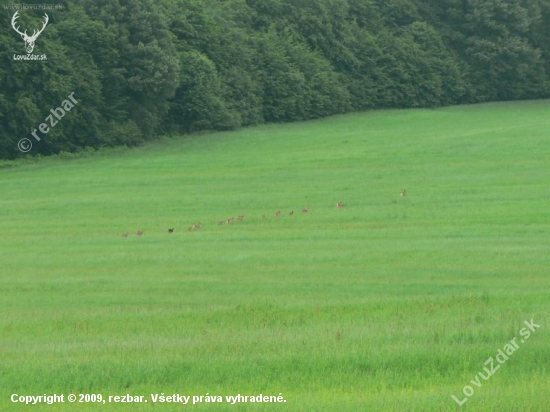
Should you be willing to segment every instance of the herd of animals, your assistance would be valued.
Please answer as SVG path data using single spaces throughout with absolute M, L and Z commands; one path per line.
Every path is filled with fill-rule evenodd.
M 230 225 L 234 223 L 235 219 L 242 222 L 245 218 L 244 214 L 236 217 L 234 217 L 219 221 L 217 225 Z M 189 232 L 201 229 L 201 223 L 197 222 L 187 228 Z M 336 208 L 344 208 L 345 204 L 340 201 L 336 203 Z M 279 211 L 274 212 L 274 216 L 278 217 L 282 215 L 282 210 L 277 210 Z M 302 209 L 302 213 L 309 213 L 310 209 L 309 207 L 305 207 Z M 145 232 L 141 230 L 136 232 L 136 236 L 142 236 Z M 173 234 L 176 228 L 172 227 L 168 229 L 168 233 Z M 400 195 L 402 197 L 406 197 L 406 190 L 403 190 Z M 122 234 L 122 237 L 128 238 L 129 234 L 128 232 Z M 293 216 L 295 211 L 290 211 L 288 216 Z M 262 218 L 266 218 L 266 215 L 262 215 Z

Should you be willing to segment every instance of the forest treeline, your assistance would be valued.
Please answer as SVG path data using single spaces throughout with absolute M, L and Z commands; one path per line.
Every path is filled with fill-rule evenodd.
M 26 54 L 24 41 L 10 26 L 15 9 L 0 9 L 0 159 L 22 157 L 17 141 L 26 136 L 35 144 L 30 154 L 46 155 L 83 148 L 138 144 L 164 134 L 181 134 L 204 130 L 225 130 L 266 122 L 285 122 L 317 118 L 334 114 L 377 108 L 435 107 L 444 105 L 550 97 L 550 0 L 340 0 L 71 0 L 57 2 L 65 7 L 60 10 L 19 10 L 18 24 L 29 33 L 42 26 L 44 11 L 49 15 L 48 25 L 38 38 L 33 53 L 47 55 L 44 61 L 14 60 L 14 54 Z M 73 92 L 78 103 L 37 143 L 30 133 Z

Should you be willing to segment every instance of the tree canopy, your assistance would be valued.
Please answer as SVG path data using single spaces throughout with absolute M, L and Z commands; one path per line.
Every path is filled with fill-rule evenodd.
M 444 105 L 503 100 L 550 98 L 550 0 L 304 0 L 64 0 L 62 9 L 19 10 L 18 24 L 29 32 L 40 27 L 44 11 L 49 15 L 48 25 L 38 38 L 33 53 L 47 55 L 47 60 L 18 60 L 13 56 L 27 54 L 21 36 L 10 28 L 15 9 L 0 8 L 0 60 L 0 158 L 9 159 L 25 155 L 18 148 L 18 140 L 30 135 L 73 91 L 79 103 L 30 152 L 45 155 L 91 147 L 136 145 L 165 133 L 187 133 L 203 130 L 226 130 L 259 123 L 297 121 L 374 108 L 438 107 Z

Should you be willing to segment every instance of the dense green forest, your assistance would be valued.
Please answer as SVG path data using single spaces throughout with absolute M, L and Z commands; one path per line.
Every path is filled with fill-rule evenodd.
M 435 107 L 444 105 L 550 97 L 550 0 L 339 0 L 64 0 L 62 9 L 19 10 L 17 24 L 29 33 L 41 27 L 47 12 L 49 23 L 37 39 L 33 54 L 46 55 L 47 60 L 17 60 L 14 55 L 26 54 L 25 43 L 11 26 L 15 9 L 0 7 L 0 158 L 9 159 L 24 156 L 18 149 L 18 141 L 26 136 L 35 143 L 30 155 L 46 155 L 83 148 L 138 144 L 164 134 L 181 134 L 204 130 L 225 130 L 266 122 L 285 122 L 316 118 L 339 113 L 379 108 Z M 31 134 L 72 92 L 78 103 L 38 143 Z

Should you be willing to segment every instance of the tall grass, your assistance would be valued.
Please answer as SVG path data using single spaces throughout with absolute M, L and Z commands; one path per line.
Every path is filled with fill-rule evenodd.
M 283 395 L 287 403 L 238 405 L 201 403 L 191 406 L 197 410 L 388 411 L 545 411 L 550 380 L 547 359 L 550 348 L 549 158 L 550 101 L 455 107 L 435 110 L 385 111 L 340 116 L 312 122 L 269 126 L 183 138 L 170 138 L 133 150 L 118 150 L 72 159 L 47 159 L 0 170 L 0 410 L 26 410 L 32 407 L 10 402 L 11 394 L 29 395 L 85 393 L 145 395 L 148 404 L 61 404 L 32 406 L 33 411 L 82 410 L 151 410 L 151 393 L 198 395 Z M 541 326 L 461 408 L 453 400 L 484 366 L 531 319 Z M 220 226 L 219 221 L 245 214 L 243 222 Z M 183 404 L 155 404 L 163 411 L 182 410 Z M 201 230 L 186 231 L 195 221 L 202 224 Z M 336 209 L 337 201 L 344 201 L 346 208 Z

